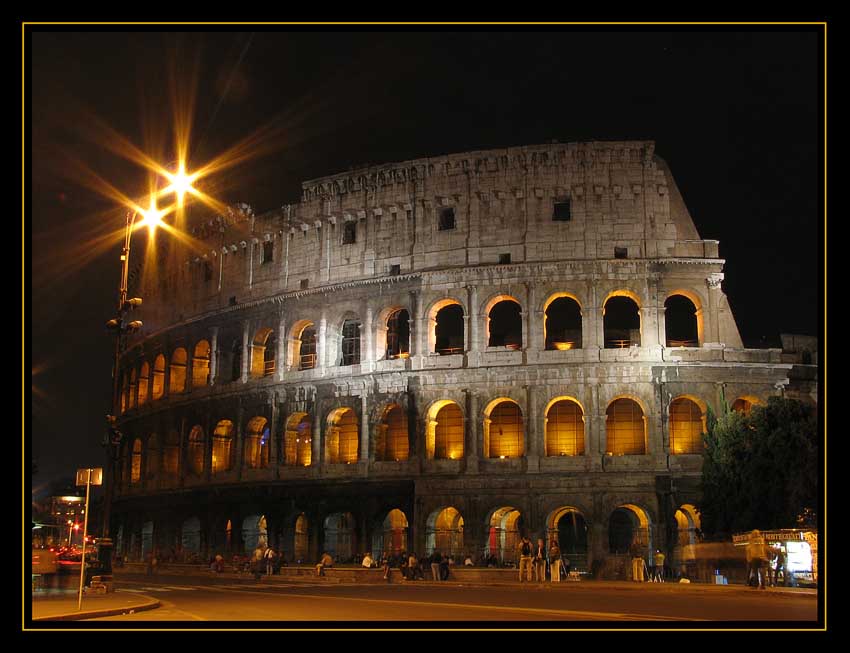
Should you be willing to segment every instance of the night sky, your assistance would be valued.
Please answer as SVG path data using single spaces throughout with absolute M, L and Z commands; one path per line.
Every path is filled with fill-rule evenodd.
M 461 27 L 406 28 L 239 27 L 240 31 L 117 31 L 113 27 L 33 28 L 25 44 L 25 177 L 32 184 L 25 198 L 31 301 L 28 346 L 32 371 L 32 452 L 40 471 L 32 478 L 34 494 L 56 477 L 71 476 L 78 467 L 104 465 L 101 443 L 109 400 L 114 341 L 103 324 L 114 315 L 118 289 L 123 208 L 97 190 L 96 177 L 134 198 L 144 196 L 148 177 L 142 167 L 118 154 L 110 129 L 163 163 L 173 159 L 174 104 L 194 98 L 189 156 L 190 171 L 253 134 L 258 154 L 207 181 L 209 193 L 226 202 L 247 202 L 259 213 L 299 200 L 301 181 L 365 165 L 473 150 L 560 141 L 653 139 L 657 154 L 667 161 L 702 238 L 720 240 L 720 256 L 726 259 L 724 287 L 746 346 L 779 346 L 778 333 L 821 335 L 823 192 L 823 45 L 820 26 L 728 26 L 465 28 Z M 134 237 L 132 262 L 143 252 L 144 238 Z

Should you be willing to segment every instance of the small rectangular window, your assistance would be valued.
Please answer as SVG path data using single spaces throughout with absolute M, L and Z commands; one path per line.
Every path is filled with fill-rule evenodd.
M 269 263 L 273 261 L 273 253 L 274 245 L 273 241 L 266 241 L 263 245 L 263 253 L 262 264 Z
M 511 254 L 509 253 L 501 253 L 503 254 L 499 254 L 499 263 L 502 264 L 507 264 L 511 263 Z
M 344 222 L 343 239 L 343 244 L 354 244 L 356 241 L 356 222 L 352 221 Z
M 628 258 L 628 251 L 626 247 L 614 247 L 614 253 L 615 259 L 624 259 Z
M 301 279 L 300 282 L 300 289 L 307 289 L 309 286 L 309 279 Z
M 571 221 L 570 199 L 566 197 L 560 197 L 555 199 L 553 209 L 553 213 L 552 217 L 553 221 Z
M 454 208 L 448 207 L 440 210 L 438 230 L 451 230 L 455 228 L 455 215 Z
M 400 264 L 392 264 L 390 267 L 390 275 L 392 276 L 396 276 L 400 274 Z

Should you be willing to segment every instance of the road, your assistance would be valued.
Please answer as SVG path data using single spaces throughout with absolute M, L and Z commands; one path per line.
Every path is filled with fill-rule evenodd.
M 121 579 L 115 586 L 125 592 L 138 592 L 162 600 L 161 608 L 137 614 L 103 618 L 97 621 L 278 622 L 283 628 L 301 621 L 308 627 L 332 627 L 331 621 L 347 627 L 365 622 L 431 622 L 453 625 L 525 622 L 574 622 L 603 623 L 665 622 L 669 625 L 709 625 L 704 622 L 732 622 L 743 627 L 754 622 L 770 622 L 777 627 L 794 625 L 814 627 L 817 616 L 817 597 L 812 594 L 672 584 L 649 584 L 635 585 L 598 582 L 506 586 L 462 585 L 415 582 L 373 585 L 263 579 L 258 582 L 250 578 L 209 578 L 161 575 L 153 578 Z

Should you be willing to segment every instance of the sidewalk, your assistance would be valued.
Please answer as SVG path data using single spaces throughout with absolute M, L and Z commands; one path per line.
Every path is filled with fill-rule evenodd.
M 160 601 L 151 597 L 133 592 L 123 592 L 119 590 L 105 594 L 83 594 L 81 610 L 77 611 L 78 593 L 72 590 L 54 590 L 46 592 L 37 591 L 32 594 L 32 621 L 59 621 L 78 620 L 117 615 L 154 609 L 161 605 Z

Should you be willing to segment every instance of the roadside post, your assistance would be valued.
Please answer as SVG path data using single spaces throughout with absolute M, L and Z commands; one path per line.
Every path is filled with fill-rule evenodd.
M 81 602 L 85 576 L 86 562 L 86 551 L 87 525 L 89 513 L 89 506 L 90 488 L 92 484 L 97 485 L 102 485 L 102 468 L 82 468 L 77 470 L 76 481 L 77 486 L 86 485 L 86 497 L 83 534 L 81 563 L 79 593 L 78 594 L 78 604 L 77 611 L 81 610 Z

